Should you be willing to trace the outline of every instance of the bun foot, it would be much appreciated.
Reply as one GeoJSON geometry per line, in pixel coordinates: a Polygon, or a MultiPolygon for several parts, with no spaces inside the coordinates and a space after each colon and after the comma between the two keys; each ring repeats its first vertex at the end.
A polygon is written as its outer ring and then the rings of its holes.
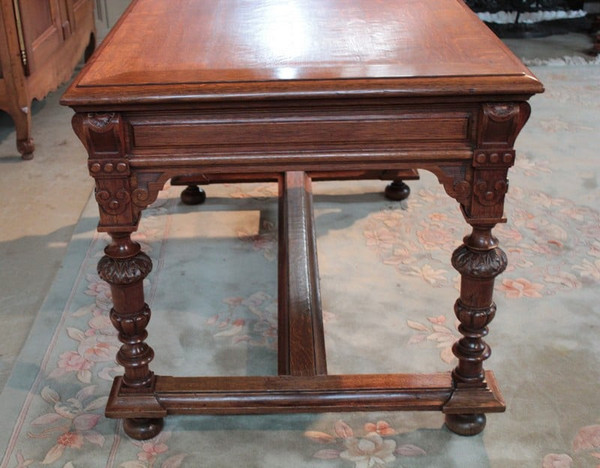
{"type": "Polygon", "coordinates": [[[164,425],[164,418],[158,418],[154,419],[142,418],[137,419],[130,418],[132,419],[124,419],[123,424],[124,432],[130,437],[137,440],[145,440],[150,439],[158,435],[161,431],[164,425]]]}
{"type": "Polygon", "coordinates": [[[181,196],[181,201],[186,205],[196,205],[204,203],[206,199],[206,195],[205,191],[194,185],[191,185],[182,191],[181,196]]]}
{"type": "Polygon", "coordinates": [[[410,188],[407,184],[400,180],[394,181],[385,187],[385,192],[384,192],[387,199],[395,201],[400,201],[404,200],[408,198],[410,194],[410,188]]]}
{"type": "Polygon", "coordinates": [[[485,414],[447,414],[445,417],[445,423],[449,430],[457,434],[464,436],[472,436],[481,433],[485,427],[486,423],[486,418],[485,414]]]}
{"type": "Polygon", "coordinates": [[[25,140],[17,140],[17,148],[23,160],[29,160],[33,159],[33,154],[35,147],[34,142],[33,144],[33,139],[30,138],[25,140]]]}

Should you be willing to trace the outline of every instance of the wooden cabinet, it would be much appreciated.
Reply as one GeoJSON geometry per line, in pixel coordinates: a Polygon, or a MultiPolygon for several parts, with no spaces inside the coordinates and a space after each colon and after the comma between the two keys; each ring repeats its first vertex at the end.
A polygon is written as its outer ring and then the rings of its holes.
{"type": "Polygon", "coordinates": [[[89,57],[95,46],[94,8],[93,0],[0,0],[0,109],[9,113],[15,123],[17,138],[17,147],[23,159],[29,159],[33,157],[34,146],[31,134],[31,104],[33,99],[42,99],[51,91],[70,78],[74,68],[84,53],[89,57]]]}

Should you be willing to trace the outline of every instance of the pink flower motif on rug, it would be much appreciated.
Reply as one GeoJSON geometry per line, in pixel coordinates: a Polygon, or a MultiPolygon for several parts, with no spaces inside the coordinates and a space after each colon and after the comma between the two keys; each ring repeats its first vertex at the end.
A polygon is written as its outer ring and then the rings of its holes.
{"type": "Polygon", "coordinates": [[[181,464],[188,454],[182,453],[170,456],[163,461],[160,465],[158,465],[159,458],[169,454],[169,446],[166,444],[173,434],[169,431],[164,431],[152,439],[145,441],[137,441],[129,439],[132,444],[138,447],[137,460],[133,460],[122,463],[119,467],[126,468],[153,468],[157,466],[164,468],[178,468],[181,464]]]}
{"type": "Polygon", "coordinates": [[[67,327],[67,333],[70,338],[78,342],[77,351],[68,351],[61,354],[56,368],[49,374],[49,378],[59,378],[71,372],[76,372],[78,380],[84,383],[90,383],[92,378],[92,368],[96,363],[113,362],[116,354],[120,347],[115,335],[88,334],[74,327],[67,327]]]}
{"type": "Polygon", "coordinates": [[[569,456],[565,454],[549,454],[544,457],[542,464],[542,468],[570,468],[572,465],[573,459],[569,456]]]}
{"type": "Polygon", "coordinates": [[[448,220],[446,216],[439,213],[433,213],[429,218],[437,220],[429,223],[422,222],[420,225],[420,229],[415,232],[422,246],[427,250],[442,250],[451,251],[455,242],[453,235],[439,222],[448,220]]]}
{"type": "Polygon", "coordinates": [[[503,279],[500,286],[497,287],[498,290],[504,292],[508,298],[517,298],[526,297],[537,298],[542,297],[541,292],[545,286],[541,284],[535,284],[523,278],[516,279],[503,279]]]}
{"type": "Polygon", "coordinates": [[[573,466],[590,466],[600,467],[600,425],[591,425],[580,428],[573,440],[572,445],[572,454],[563,453],[561,454],[551,453],[545,456],[542,462],[542,468],[570,468],[573,466]],[[574,461],[578,464],[573,465],[574,461]]]}
{"type": "Polygon", "coordinates": [[[354,463],[355,468],[383,468],[396,460],[397,456],[406,457],[412,457],[426,455],[424,450],[412,444],[404,444],[398,445],[397,441],[389,436],[397,435],[397,431],[386,421],[368,422],[363,426],[364,435],[358,437],[352,427],[342,420],[338,420],[334,424],[333,430],[334,435],[319,431],[307,431],[303,434],[309,439],[320,444],[334,445],[334,447],[319,450],[313,454],[314,458],[325,460],[343,459],[354,463]]]}
{"type": "Polygon", "coordinates": [[[105,437],[94,429],[102,416],[94,412],[104,407],[107,400],[106,396],[94,397],[96,386],[89,386],[81,389],[74,397],[62,400],[60,395],[48,386],[41,391],[41,398],[53,407],[53,411],[40,416],[32,421],[31,425],[36,429],[40,426],[41,432],[31,430],[27,437],[35,439],[52,439],[57,431],[61,433],[47,452],[41,464],[50,464],[60,459],[67,449],[82,449],[86,442],[102,447],[105,441],[105,437]]]}
{"type": "Polygon", "coordinates": [[[428,317],[429,324],[425,324],[415,321],[407,320],[408,327],[418,332],[409,339],[408,344],[412,345],[422,343],[427,341],[436,343],[436,348],[441,348],[440,355],[441,360],[446,363],[453,363],[456,359],[452,352],[452,345],[461,337],[445,325],[446,321],[446,317],[442,315],[435,317],[428,317]]]}
{"type": "MultiPolygon", "coordinates": [[[[507,270],[496,282],[496,290],[510,299],[536,298],[574,290],[591,283],[600,283],[600,212],[589,207],[576,205],[570,200],[553,196],[547,193],[516,187],[509,192],[506,205],[508,225],[499,224],[493,229],[509,259],[507,270]]],[[[420,190],[408,200],[408,204],[370,214],[364,221],[363,234],[366,247],[373,251],[384,265],[394,266],[399,275],[416,277],[435,288],[451,285],[457,272],[450,267],[451,254],[460,244],[461,238],[470,230],[455,210],[458,204],[444,193],[441,187],[420,190]]],[[[513,170],[533,176],[549,172],[547,166],[524,158],[513,170]]]]}

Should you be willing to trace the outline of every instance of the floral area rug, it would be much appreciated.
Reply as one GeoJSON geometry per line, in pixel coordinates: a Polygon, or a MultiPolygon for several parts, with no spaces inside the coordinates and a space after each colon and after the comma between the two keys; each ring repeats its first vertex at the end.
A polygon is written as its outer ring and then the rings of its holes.
{"type": "MultiPolygon", "coordinates": [[[[518,159],[510,174],[511,186],[506,205],[508,223],[495,229],[510,265],[496,283],[497,314],[487,337],[494,354],[485,364],[495,372],[509,408],[505,414],[488,415],[488,428],[480,435],[465,439],[446,430],[441,413],[358,413],[249,416],[168,416],[163,434],[145,443],[125,437],[120,423],[102,416],[112,378],[120,372],[113,359],[119,344],[108,318],[111,294],[94,270],[107,238],[95,233],[96,207],[91,202],[80,221],[65,260],[0,399],[0,467],[124,468],[233,467],[407,468],[412,467],[597,467],[600,463],[600,212],[598,180],[600,176],[600,66],[536,69],[548,92],[532,100],[533,116],[518,142],[518,159]]],[[[452,306],[458,294],[458,274],[450,266],[450,255],[468,230],[457,208],[432,175],[424,172],[420,181],[411,183],[412,194],[407,202],[395,203],[382,198],[382,181],[315,183],[316,216],[329,373],[430,372],[450,370],[455,363],[449,347],[458,337],[452,306]]],[[[152,369],[166,375],[267,375],[276,373],[277,205],[274,186],[262,184],[209,186],[206,205],[190,208],[178,203],[179,188],[169,188],[146,213],[136,237],[153,260],[155,269],[146,281],[146,297],[153,311],[148,341],[157,353],[152,369]]]]}

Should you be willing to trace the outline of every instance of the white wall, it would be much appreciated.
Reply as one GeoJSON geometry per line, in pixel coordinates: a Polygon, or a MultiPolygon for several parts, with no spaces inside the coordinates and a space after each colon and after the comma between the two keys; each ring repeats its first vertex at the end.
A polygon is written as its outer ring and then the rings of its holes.
{"type": "Polygon", "coordinates": [[[95,0],[96,6],[95,10],[97,34],[97,42],[100,43],[131,2],[131,0],[95,0]]]}

